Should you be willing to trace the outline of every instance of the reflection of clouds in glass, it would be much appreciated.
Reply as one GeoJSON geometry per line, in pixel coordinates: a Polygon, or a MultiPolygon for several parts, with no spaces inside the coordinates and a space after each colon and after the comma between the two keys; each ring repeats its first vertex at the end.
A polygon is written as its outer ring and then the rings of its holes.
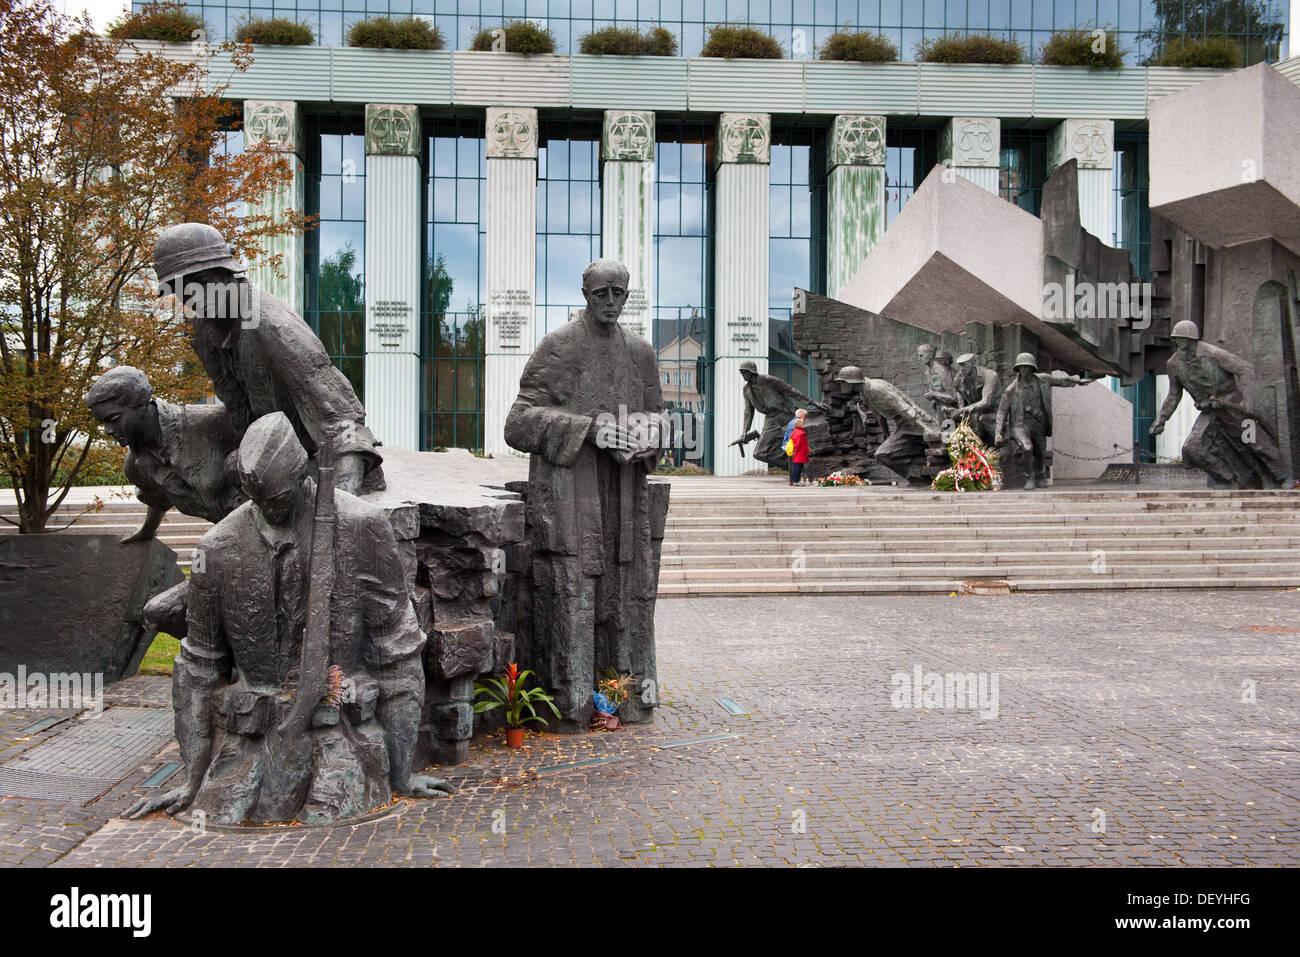
{"type": "Polygon", "coordinates": [[[661,306],[700,305],[704,300],[704,239],[692,237],[661,237],[656,239],[658,258],[659,294],[658,301],[661,306]]]}
{"type": "Polygon", "coordinates": [[[807,239],[790,239],[772,238],[770,242],[769,283],[769,303],[785,303],[791,300],[794,287],[810,288],[810,245],[807,239]]]}
{"type": "Polygon", "coordinates": [[[774,236],[788,236],[790,232],[790,215],[791,189],[787,186],[772,185],[769,189],[769,235],[774,236]]]}
{"type": "Polygon", "coordinates": [[[581,289],[582,272],[598,254],[597,238],[585,235],[551,235],[546,238],[546,303],[550,305],[581,305],[585,302],[581,289]]]}

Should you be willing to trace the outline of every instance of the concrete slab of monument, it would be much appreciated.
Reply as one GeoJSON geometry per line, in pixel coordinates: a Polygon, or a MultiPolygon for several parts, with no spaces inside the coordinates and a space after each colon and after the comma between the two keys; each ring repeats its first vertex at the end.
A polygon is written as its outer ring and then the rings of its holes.
{"type": "Polygon", "coordinates": [[[520,540],[523,536],[523,504],[521,498],[506,488],[507,483],[528,480],[528,460],[514,455],[480,459],[465,449],[449,449],[443,452],[415,451],[398,447],[383,446],[381,450],[387,490],[365,493],[363,500],[388,512],[399,539],[417,537],[421,526],[452,533],[458,528],[473,528],[491,539],[520,540]]]}
{"type": "Polygon", "coordinates": [[[1095,381],[1084,387],[1052,390],[1053,420],[1052,448],[1058,453],[1053,457],[1052,479],[1095,479],[1100,477],[1110,463],[1132,463],[1133,406],[1130,401],[1114,391],[1102,381],[1095,381]]]}
{"type": "Polygon", "coordinates": [[[157,540],[123,544],[115,534],[38,534],[0,536],[0,657],[0,673],[15,674],[22,665],[28,673],[60,674],[75,673],[102,674],[105,684],[134,675],[157,632],[143,619],[143,608],[148,599],[183,580],[175,552],[157,540]]]}
{"type": "Polygon", "coordinates": [[[1300,145],[1300,89],[1269,65],[1261,63],[1157,99],[1150,104],[1150,209],[1210,246],[1222,247],[1271,238],[1300,254],[1300,145]]]}
{"type": "Polygon", "coordinates": [[[1038,337],[1040,349],[1063,364],[1099,372],[1111,372],[1103,362],[1042,319],[1044,238],[1040,219],[940,166],[935,167],[838,297],[841,301],[935,333],[961,333],[971,321],[993,325],[1021,324],[1038,337]]]}

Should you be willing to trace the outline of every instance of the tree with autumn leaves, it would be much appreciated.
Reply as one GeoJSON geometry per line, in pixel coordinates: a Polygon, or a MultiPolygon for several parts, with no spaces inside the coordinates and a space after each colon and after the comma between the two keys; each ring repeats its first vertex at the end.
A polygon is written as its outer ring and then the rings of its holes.
{"type": "Polygon", "coordinates": [[[176,311],[155,309],[152,246],[161,229],[178,222],[206,222],[219,229],[243,260],[281,264],[261,252],[268,239],[309,225],[299,210],[281,216],[245,211],[242,205],[288,185],[293,174],[287,159],[263,146],[226,156],[220,148],[233,109],[223,97],[227,78],[212,75],[213,52],[238,71],[251,64],[251,47],[225,44],[219,50],[200,45],[167,49],[93,34],[89,19],[64,18],[45,0],[0,0],[0,235],[0,474],[8,478],[18,503],[21,532],[43,532],[71,486],[100,468],[120,465],[120,452],[106,453],[82,397],[96,376],[113,364],[130,364],[146,373],[160,398],[194,402],[206,392],[206,374],[190,348],[185,320],[176,311]]]}

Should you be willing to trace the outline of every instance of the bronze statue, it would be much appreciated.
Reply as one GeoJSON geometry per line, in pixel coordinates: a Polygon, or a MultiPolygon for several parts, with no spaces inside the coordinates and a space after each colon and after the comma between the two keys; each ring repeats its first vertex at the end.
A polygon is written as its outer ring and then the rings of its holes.
{"type": "Polygon", "coordinates": [[[166,512],[173,507],[182,513],[217,523],[245,499],[238,482],[235,466],[238,439],[224,405],[177,405],[155,397],[149,380],[141,371],[129,366],[116,366],[99,375],[83,400],[109,436],[127,449],[123,471],[137,487],[137,498],[148,507],[147,518],[136,532],[122,539],[123,543],[153,538],[166,512]]]}
{"type": "Polygon", "coordinates": [[[1252,391],[1254,371],[1250,363],[1217,346],[1201,340],[1198,326],[1192,320],[1181,320],[1170,332],[1176,348],[1166,365],[1171,389],[1149,431],[1154,435],[1162,434],[1165,425],[1187,391],[1200,413],[1182,449],[1183,463],[1205,470],[1212,486],[1247,488],[1290,488],[1291,480],[1284,469],[1280,452],[1271,427],[1257,418],[1247,405],[1252,391]]]}
{"type": "Polygon", "coordinates": [[[193,348],[207,370],[216,395],[224,402],[237,435],[241,435],[258,417],[281,410],[288,417],[305,449],[313,458],[321,446],[328,446],[341,490],[383,489],[381,458],[370,430],[365,426],[365,412],[350,382],[331,362],[321,341],[287,303],[249,285],[244,266],[235,260],[219,231],[201,223],[185,223],[165,229],[155,244],[154,259],[162,297],[175,295],[190,317],[193,348]]]}
{"type": "Polygon", "coordinates": [[[994,444],[997,410],[1002,391],[999,376],[993,369],[978,365],[975,354],[967,353],[957,357],[957,370],[954,383],[959,398],[950,414],[955,423],[967,419],[982,442],[988,445],[994,444]]]}
{"type": "Polygon", "coordinates": [[[925,370],[927,389],[924,397],[930,401],[936,415],[941,418],[945,416],[947,410],[960,404],[960,398],[956,390],[952,365],[952,355],[945,350],[937,350],[933,345],[926,343],[917,347],[917,358],[925,370]]]}
{"type": "Polygon", "coordinates": [[[845,366],[836,374],[835,379],[848,385],[857,393],[853,401],[858,407],[858,414],[865,419],[864,406],[880,418],[889,433],[887,439],[873,452],[877,462],[909,480],[914,480],[914,467],[925,464],[927,447],[941,443],[941,423],[891,383],[883,379],[865,378],[861,369],[855,366],[845,366]]]}
{"type": "Polygon", "coordinates": [[[390,803],[394,794],[429,796],[450,791],[445,782],[411,772],[424,688],[424,636],[417,624],[392,528],[384,512],[333,486],[333,468],[320,464],[318,486],[308,472],[308,457],[286,415],[277,411],[250,424],[237,452],[240,483],[249,499],[201,538],[202,567],[192,570],[188,633],[174,664],[173,691],[177,738],[186,767],[186,783],[171,792],[140,801],[124,814],[137,817],[158,809],[202,811],[207,822],[225,824],[291,821],[322,823],[350,820],[390,803]]]}
{"type": "MultiPolygon", "coordinates": [[[[669,435],[655,350],[650,343],[618,323],[628,292],[629,271],[618,261],[602,258],[589,265],[582,276],[586,309],[541,340],[521,375],[519,394],[505,422],[505,441],[515,449],[531,453],[527,499],[528,525],[532,531],[533,663],[540,683],[551,691],[562,714],[558,731],[584,733],[591,718],[596,677],[607,669],[634,675],[640,686],[657,680],[654,644],[654,609],[657,590],[658,557],[652,526],[663,519],[652,514],[647,480],[669,435]]],[[[643,695],[621,711],[626,720],[649,721],[656,697],[643,695]]]]}
{"type": "Polygon", "coordinates": [[[741,437],[730,444],[743,446],[753,437],[752,426],[755,410],[764,414],[763,428],[754,449],[754,457],[759,461],[782,468],[787,466],[783,437],[786,426],[793,417],[798,407],[803,406],[825,409],[824,405],[814,400],[777,377],[759,373],[753,360],[744,360],[740,366],[740,373],[744,381],[745,416],[741,437]]]}
{"type": "Polygon", "coordinates": [[[1000,446],[1006,441],[1014,443],[1016,460],[1025,476],[1024,489],[1031,490],[1047,479],[1044,464],[1047,438],[1053,434],[1052,409],[1050,389],[1054,387],[1070,387],[1087,384],[1086,380],[1073,376],[1038,373],[1036,360],[1031,353],[1020,353],[1013,368],[1016,376],[1004,391],[998,407],[994,443],[1000,446]]]}

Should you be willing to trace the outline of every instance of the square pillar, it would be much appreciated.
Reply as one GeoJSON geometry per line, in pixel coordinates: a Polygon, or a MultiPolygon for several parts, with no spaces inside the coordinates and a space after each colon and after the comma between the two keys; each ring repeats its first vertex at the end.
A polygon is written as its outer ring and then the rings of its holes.
{"type": "Polygon", "coordinates": [[[486,112],[486,268],[485,428],[485,451],[497,457],[511,452],[504,439],[504,422],[517,396],[521,374],[534,346],[534,328],[536,265],[536,205],[538,132],[537,111],[531,108],[489,107],[486,112]]]}
{"type": "Polygon", "coordinates": [[[365,116],[366,168],[366,307],[365,404],[368,426],[383,444],[418,450],[418,360],[421,306],[421,125],[418,106],[398,104],[367,104],[365,116]]]}
{"type": "Polygon", "coordinates": [[[863,114],[842,114],[833,119],[828,161],[827,258],[827,295],[833,299],[857,271],[884,233],[886,220],[885,189],[885,116],[863,114]]]}
{"type": "MultiPolygon", "coordinates": [[[[738,369],[743,361],[752,360],[760,373],[766,373],[768,357],[769,207],[771,124],[769,114],[723,113],[718,120],[717,147],[714,315],[715,319],[715,362],[713,366],[713,461],[715,474],[725,476],[764,466],[728,444],[740,435],[744,413],[743,380],[738,369]]],[[[754,427],[762,429],[761,414],[755,417],[754,427]]]]}
{"type": "MultiPolygon", "coordinates": [[[[250,148],[264,143],[271,149],[285,154],[294,169],[291,182],[247,204],[248,215],[265,215],[279,220],[289,210],[303,211],[305,207],[305,168],[302,157],[304,152],[298,103],[291,101],[245,100],[243,104],[243,124],[245,147],[250,148]]],[[[266,256],[280,255],[280,277],[265,258],[249,264],[248,277],[252,285],[288,303],[300,317],[304,310],[305,264],[305,236],[299,233],[278,236],[264,240],[266,256]]]]}
{"type": "Polygon", "coordinates": [[[1113,244],[1115,227],[1114,212],[1114,124],[1112,120],[1066,119],[1052,129],[1049,139],[1047,162],[1047,176],[1051,175],[1058,167],[1072,158],[1077,161],[1080,218],[1082,227],[1108,245],[1113,244]]]}
{"type": "Polygon", "coordinates": [[[602,257],[615,259],[627,266],[630,275],[628,297],[620,322],[626,329],[649,340],[652,336],[654,273],[655,181],[654,165],[655,114],[648,111],[605,110],[601,143],[602,173],[602,257]]]}
{"type": "Polygon", "coordinates": [[[1000,146],[1000,119],[987,117],[953,117],[942,129],[939,142],[939,162],[951,167],[956,174],[995,194],[999,193],[1000,146]]]}

